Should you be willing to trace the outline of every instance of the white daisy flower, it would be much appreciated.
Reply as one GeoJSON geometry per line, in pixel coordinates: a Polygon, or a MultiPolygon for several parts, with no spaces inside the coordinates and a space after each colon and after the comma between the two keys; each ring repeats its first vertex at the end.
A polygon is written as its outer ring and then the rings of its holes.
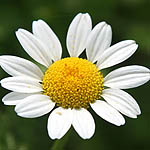
{"type": "Polygon", "coordinates": [[[95,131],[95,123],[93,118],[88,109],[90,107],[103,119],[117,126],[125,124],[125,120],[122,114],[135,119],[141,112],[137,103],[133,97],[121,89],[133,88],[143,84],[150,80],[150,70],[142,66],[135,65],[122,67],[111,72],[105,77],[103,75],[102,70],[120,63],[129,58],[136,50],[138,46],[133,40],[128,40],[120,42],[110,47],[112,36],[112,31],[110,26],[105,22],[98,23],[92,30],[92,23],[89,14],[83,14],[79,13],[73,20],[69,27],[66,43],[70,57],[61,59],[62,52],[62,48],[58,38],[49,26],[43,20],[34,21],[32,25],[33,33],[31,33],[23,29],[19,29],[16,33],[18,39],[24,49],[33,59],[47,68],[46,72],[44,73],[40,70],[38,66],[27,60],[14,56],[0,56],[0,65],[6,72],[12,76],[1,80],[1,86],[12,91],[2,99],[5,105],[16,105],[15,110],[18,116],[29,118],[35,118],[46,114],[52,111],[48,119],[47,129],[51,139],[59,139],[63,137],[72,125],[81,138],[88,139],[92,137],[95,131]],[[87,60],[78,57],[86,48],[87,60]],[[56,109],[52,110],[56,105],[56,109]]]}

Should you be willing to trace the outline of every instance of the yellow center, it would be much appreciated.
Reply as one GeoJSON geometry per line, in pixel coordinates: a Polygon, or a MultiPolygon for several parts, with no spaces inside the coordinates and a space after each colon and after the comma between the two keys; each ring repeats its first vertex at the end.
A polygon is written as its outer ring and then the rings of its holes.
{"type": "Polygon", "coordinates": [[[58,61],[57,61],[50,66],[45,73],[42,84],[44,92],[45,95],[49,96],[51,100],[57,104],[57,106],[60,106],[64,108],[77,108],[75,109],[84,108],[88,108],[89,104],[94,102],[98,99],[100,98],[103,88],[103,76],[101,72],[98,69],[95,64],[93,64],[89,61],[88,60],[74,57],[69,57],[71,58],[65,58],[58,61]]]}

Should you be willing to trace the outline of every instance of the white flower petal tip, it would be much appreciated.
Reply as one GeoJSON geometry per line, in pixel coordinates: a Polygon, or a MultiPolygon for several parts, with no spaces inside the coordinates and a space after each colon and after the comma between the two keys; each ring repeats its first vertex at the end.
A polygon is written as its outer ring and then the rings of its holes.
{"type": "Polygon", "coordinates": [[[23,99],[29,96],[31,96],[31,94],[27,94],[14,92],[10,92],[12,93],[9,93],[2,98],[2,102],[6,105],[16,105],[21,102],[22,102],[23,99]]]}
{"type": "Polygon", "coordinates": [[[11,77],[5,78],[0,81],[1,82],[1,86],[7,89],[15,92],[24,93],[35,93],[43,91],[42,86],[40,83],[41,81],[36,79],[25,76],[19,76],[15,77],[11,77]]]}
{"type": "Polygon", "coordinates": [[[64,109],[60,107],[58,108],[57,108],[53,111],[52,112],[49,117],[48,120],[48,126],[47,124],[48,133],[51,139],[59,139],[63,137],[70,128],[71,127],[72,119],[72,111],[69,109],[64,109]]]}
{"type": "Polygon", "coordinates": [[[95,124],[94,120],[92,116],[87,110],[82,108],[83,109],[77,110],[73,109],[73,120],[72,124],[74,128],[81,138],[86,139],[88,139],[92,137],[95,131],[95,124]]]}
{"type": "Polygon", "coordinates": [[[40,94],[34,94],[36,95],[32,95],[24,99],[23,101],[16,105],[15,110],[18,116],[20,116],[26,118],[34,118],[42,116],[48,113],[54,108],[55,104],[56,103],[54,103],[50,100],[48,96],[40,94]]]}
{"type": "Polygon", "coordinates": [[[79,13],[73,20],[70,25],[68,30],[66,44],[67,44],[67,48],[69,53],[71,57],[77,57],[82,53],[86,46],[86,41],[88,36],[91,31],[92,27],[91,17],[86,13],[87,14],[83,14],[79,13]]]}
{"type": "Polygon", "coordinates": [[[51,64],[51,58],[50,58],[48,49],[45,46],[41,40],[40,40],[31,33],[26,30],[22,29],[18,29],[18,31],[16,31],[16,35],[20,43],[24,49],[34,60],[43,65],[47,67],[51,64]]]}
{"type": "Polygon", "coordinates": [[[27,76],[31,77],[42,80],[43,74],[39,67],[31,62],[22,58],[14,56],[4,55],[2,56],[0,56],[0,64],[3,69],[9,74],[13,76],[27,76]]]}
{"type": "Polygon", "coordinates": [[[137,87],[144,84],[150,80],[150,70],[148,68],[141,66],[135,65],[131,65],[133,66],[128,66],[122,67],[111,72],[104,78],[104,86],[110,87],[112,88],[123,89],[127,89],[137,87]]]}
{"type": "Polygon", "coordinates": [[[100,56],[98,59],[97,66],[100,70],[106,68],[113,66],[120,63],[124,61],[134,54],[138,47],[138,45],[134,42],[136,41],[130,40],[124,40],[126,41],[122,41],[114,45],[109,48],[101,55],[100,56]]]}
{"type": "Polygon", "coordinates": [[[105,102],[101,100],[97,100],[95,103],[91,104],[92,109],[93,109],[97,114],[98,115],[105,120],[117,126],[120,126],[125,124],[125,120],[123,116],[115,109],[111,106],[105,102]]]}
{"type": "Polygon", "coordinates": [[[49,52],[49,56],[52,60],[56,61],[60,59],[61,59],[62,51],[61,43],[60,42],[58,38],[52,30],[47,23],[42,20],[37,20],[39,21],[33,21],[32,27],[33,31],[33,34],[44,43],[47,48],[49,52]]]}
{"type": "Polygon", "coordinates": [[[89,35],[86,43],[86,52],[88,60],[89,60],[94,63],[96,61],[97,61],[100,56],[101,55],[102,55],[105,50],[110,46],[112,38],[112,30],[110,25],[109,25],[105,22],[101,22],[95,26],[89,35]]]}
{"type": "Polygon", "coordinates": [[[136,118],[138,117],[136,116],[141,114],[141,110],[140,110],[139,106],[132,96],[125,92],[121,90],[115,89],[105,89],[102,94],[102,97],[112,106],[123,114],[131,118],[136,118]]]}

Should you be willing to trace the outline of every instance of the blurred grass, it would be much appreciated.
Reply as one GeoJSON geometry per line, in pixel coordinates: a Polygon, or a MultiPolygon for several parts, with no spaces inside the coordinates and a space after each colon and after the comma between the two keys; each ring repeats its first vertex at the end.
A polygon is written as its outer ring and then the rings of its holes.
{"type": "MultiPolygon", "coordinates": [[[[150,21],[149,17],[150,1],[148,0],[104,0],[106,1],[98,0],[57,0],[53,1],[29,0],[31,1],[23,0],[0,0],[1,4],[0,5],[0,55],[7,54],[23,57],[31,60],[20,45],[15,36],[15,31],[20,27],[31,31],[31,24],[33,20],[42,19],[48,23],[58,36],[61,41],[63,48],[63,58],[68,54],[66,50],[65,40],[68,27],[71,21],[76,14],[80,12],[88,12],[91,16],[93,20],[93,25],[94,25],[103,20],[112,25],[113,33],[113,44],[122,40],[129,39],[135,39],[139,45],[138,51],[129,60],[107,70],[108,72],[120,66],[132,64],[138,64],[150,67],[150,21]]],[[[149,139],[150,141],[150,118],[149,116],[150,112],[149,105],[150,107],[149,95],[150,87],[148,82],[146,85],[133,89],[127,91],[137,99],[142,111],[142,115],[137,118],[139,119],[130,119],[126,117],[126,125],[121,127],[116,127],[102,120],[92,112],[96,123],[96,132],[92,139],[88,140],[82,140],[75,131],[72,132],[69,141],[66,146],[65,150],[91,149],[112,150],[120,149],[125,150],[149,150],[150,146],[149,139]]],[[[46,127],[48,115],[35,119],[25,119],[17,116],[13,109],[15,108],[11,106],[4,106],[1,101],[0,106],[0,150],[44,150],[50,150],[54,142],[48,136],[46,127]]],[[[8,91],[0,87],[0,100],[8,91]]],[[[8,76],[1,68],[0,70],[0,79],[8,76]]]]}

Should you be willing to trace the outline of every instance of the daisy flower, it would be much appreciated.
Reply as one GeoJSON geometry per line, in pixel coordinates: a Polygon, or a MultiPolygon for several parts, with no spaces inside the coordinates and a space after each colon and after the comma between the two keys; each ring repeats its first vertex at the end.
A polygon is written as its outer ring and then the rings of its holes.
{"type": "Polygon", "coordinates": [[[105,22],[99,22],[92,30],[92,23],[89,14],[85,14],[79,13],[70,24],[67,35],[66,42],[67,47],[70,57],[64,58],[61,59],[62,51],[62,47],[57,37],[50,27],[43,20],[33,21],[32,28],[33,34],[23,29],[19,29],[16,33],[17,38],[24,49],[33,59],[47,68],[47,70],[43,73],[38,66],[30,61],[14,56],[7,56],[9,55],[0,56],[0,65],[11,76],[1,80],[1,86],[12,91],[12,92],[3,97],[2,101],[6,105],[16,105],[15,108],[17,115],[27,118],[34,118],[42,116],[52,111],[49,116],[47,125],[48,133],[51,139],[59,139],[63,137],[72,125],[82,139],[88,139],[92,137],[95,131],[95,123],[93,118],[88,109],[91,108],[95,111],[95,113],[105,120],[117,126],[124,125],[125,121],[123,115],[127,116],[131,118],[136,118],[141,112],[139,106],[133,97],[121,89],[127,89],[137,87],[145,83],[150,80],[150,70],[147,68],[142,66],[134,65],[122,67],[109,73],[104,77],[103,72],[102,74],[103,69],[113,66],[122,62],[129,58],[136,50],[138,46],[133,40],[128,40],[122,41],[112,46],[110,46],[112,38],[112,31],[110,26],[105,22]],[[78,58],[84,50],[86,50],[87,59],[78,58]]]}

